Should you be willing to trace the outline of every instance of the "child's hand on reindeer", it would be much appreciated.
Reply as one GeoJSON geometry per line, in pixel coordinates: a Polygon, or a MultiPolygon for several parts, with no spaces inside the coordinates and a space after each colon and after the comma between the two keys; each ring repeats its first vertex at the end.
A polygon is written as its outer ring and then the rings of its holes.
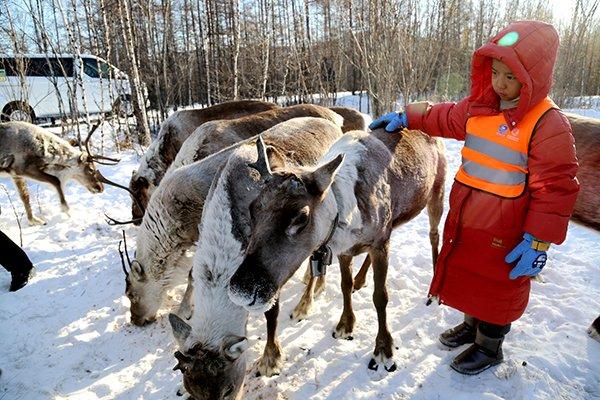
{"type": "Polygon", "coordinates": [[[373,130],[385,126],[385,131],[390,133],[408,126],[408,123],[406,115],[404,112],[391,112],[386,114],[385,114],[376,119],[369,125],[369,129],[373,130]]]}
{"type": "Polygon", "coordinates": [[[510,264],[511,264],[518,260],[516,266],[511,270],[509,275],[510,279],[515,279],[522,276],[534,276],[540,273],[546,262],[547,258],[546,251],[548,250],[550,243],[535,239],[530,233],[524,233],[524,240],[518,245],[505,257],[505,261],[510,264]]]}

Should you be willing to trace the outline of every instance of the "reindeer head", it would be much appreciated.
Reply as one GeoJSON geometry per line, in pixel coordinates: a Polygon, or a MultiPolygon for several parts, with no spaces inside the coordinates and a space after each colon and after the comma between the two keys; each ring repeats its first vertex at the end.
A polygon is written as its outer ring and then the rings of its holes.
{"type": "Polygon", "coordinates": [[[326,202],[326,194],[343,159],[343,155],[338,156],[328,163],[316,169],[307,169],[283,168],[272,174],[264,149],[259,142],[259,160],[252,166],[260,172],[264,180],[264,185],[259,195],[250,205],[251,226],[251,235],[244,260],[230,280],[229,295],[232,301],[250,311],[265,311],[273,305],[278,291],[300,266],[303,261],[325,240],[337,212],[331,201],[326,202]]]}
{"type": "Polygon", "coordinates": [[[177,364],[173,369],[182,371],[184,386],[194,400],[236,400],[241,399],[243,382],[245,377],[246,363],[243,355],[248,346],[248,340],[244,337],[233,335],[226,336],[221,342],[217,349],[211,349],[201,343],[196,342],[190,346],[186,346],[192,329],[187,323],[174,314],[169,314],[169,320],[177,343],[181,351],[176,351],[177,364]]]}
{"type": "Polygon", "coordinates": [[[125,274],[125,293],[130,301],[131,322],[135,325],[139,326],[143,326],[155,321],[157,312],[162,304],[167,288],[166,282],[157,279],[150,275],[150,270],[157,271],[162,269],[164,274],[164,269],[169,268],[168,265],[177,264],[184,262],[191,262],[185,258],[185,250],[181,249],[176,249],[166,258],[158,258],[154,251],[148,251],[146,246],[138,241],[138,248],[134,254],[134,260],[130,261],[126,245],[126,238],[123,231],[123,237],[125,244],[125,254],[130,268],[126,268],[122,250],[119,243],[119,251],[121,255],[122,266],[125,274]]]}
{"type": "Polygon", "coordinates": [[[145,211],[144,209],[147,205],[150,197],[150,181],[145,177],[140,175],[138,171],[134,170],[129,184],[129,188],[132,201],[132,218],[140,221],[133,224],[138,225],[140,224],[145,211]]]}
{"type": "Polygon", "coordinates": [[[99,172],[96,168],[94,160],[87,152],[82,152],[77,160],[77,167],[73,176],[73,178],[84,186],[89,191],[94,194],[103,192],[104,186],[102,182],[98,177],[99,172]]]}

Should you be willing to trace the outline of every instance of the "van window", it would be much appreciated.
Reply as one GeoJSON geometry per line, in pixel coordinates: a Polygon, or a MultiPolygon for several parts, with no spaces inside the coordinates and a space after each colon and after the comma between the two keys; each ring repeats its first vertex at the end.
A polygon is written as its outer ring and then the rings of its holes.
{"type": "Polygon", "coordinates": [[[16,64],[16,60],[13,58],[1,58],[0,61],[0,68],[5,70],[6,76],[14,76],[23,75],[21,74],[17,74],[19,69],[16,64]]]}
{"type": "Polygon", "coordinates": [[[0,58],[0,69],[5,69],[7,76],[49,77],[53,76],[58,77],[73,77],[73,58],[17,58],[0,58]]]}
{"type": "Polygon", "coordinates": [[[87,75],[93,78],[100,78],[101,76],[104,78],[108,78],[110,73],[110,66],[106,63],[100,62],[96,59],[88,58],[83,58],[84,67],[83,72],[87,75]]]}

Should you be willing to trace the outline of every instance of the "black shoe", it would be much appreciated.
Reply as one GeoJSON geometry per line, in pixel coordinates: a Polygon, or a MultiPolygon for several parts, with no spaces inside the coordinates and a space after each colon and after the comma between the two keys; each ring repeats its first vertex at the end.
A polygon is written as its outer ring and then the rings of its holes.
{"type": "Polygon", "coordinates": [[[476,334],[478,321],[472,317],[465,315],[465,321],[458,325],[443,332],[439,337],[439,341],[443,344],[451,348],[455,348],[467,343],[474,343],[476,334]]]}
{"type": "Polygon", "coordinates": [[[503,360],[502,343],[504,338],[490,338],[482,334],[478,331],[476,336],[475,343],[468,348],[454,359],[450,365],[452,369],[462,374],[471,375],[475,375],[495,365],[500,364],[503,360]]]}
{"type": "Polygon", "coordinates": [[[34,275],[35,270],[36,269],[32,267],[31,269],[25,271],[11,272],[12,279],[9,291],[13,292],[18,290],[24,287],[28,282],[30,278],[34,275]]]}

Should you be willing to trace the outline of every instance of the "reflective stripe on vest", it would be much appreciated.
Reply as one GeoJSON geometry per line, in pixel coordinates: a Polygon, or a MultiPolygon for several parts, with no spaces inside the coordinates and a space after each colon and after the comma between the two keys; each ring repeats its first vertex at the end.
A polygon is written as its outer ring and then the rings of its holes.
{"type": "Polygon", "coordinates": [[[527,165],[527,156],[530,140],[534,129],[539,119],[550,109],[557,107],[548,96],[529,110],[516,128],[511,130],[502,112],[496,115],[488,116],[478,116],[469,118],[466,127],[467,134],[465,140],[465,145],[462,150],[462,164],[456,176],[456,180],[466,185],[505,197],[516,197],[523,193],[528,172],[527,165]]]}

